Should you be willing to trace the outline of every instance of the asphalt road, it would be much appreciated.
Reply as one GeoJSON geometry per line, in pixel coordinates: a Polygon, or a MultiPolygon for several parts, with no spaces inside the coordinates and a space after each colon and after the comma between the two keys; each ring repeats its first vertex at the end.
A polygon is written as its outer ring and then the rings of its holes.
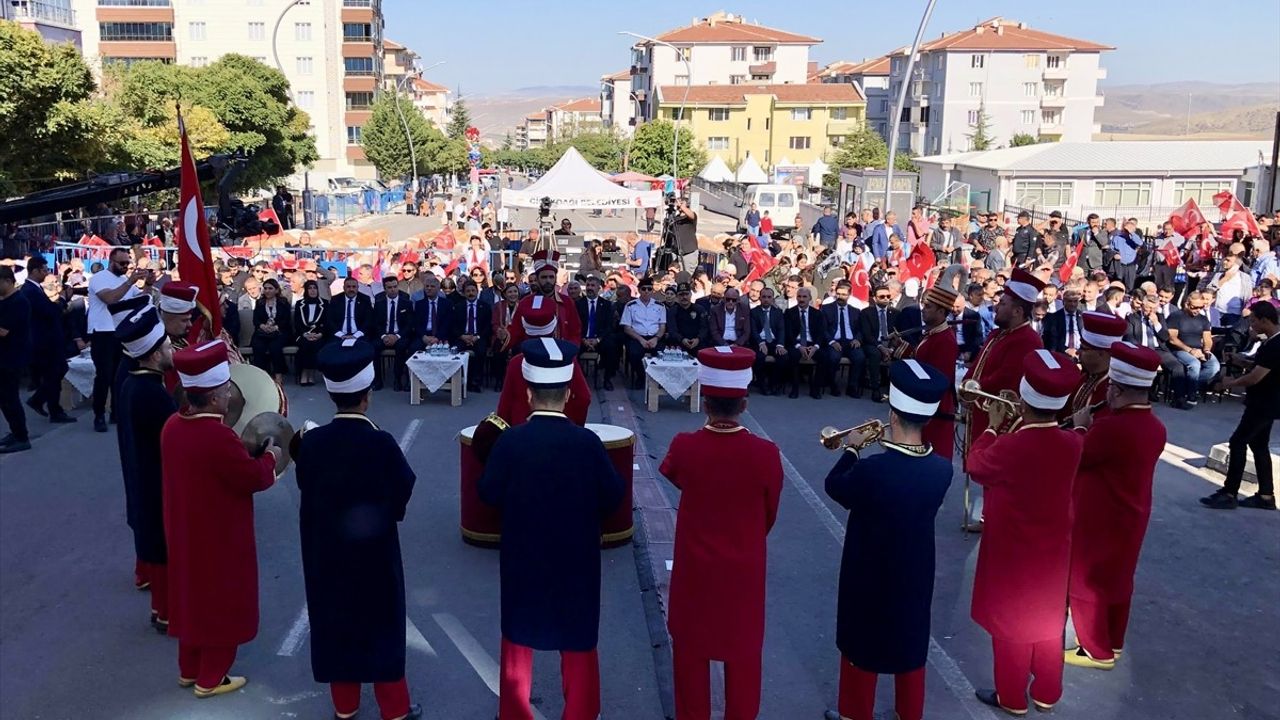
{"type": "MultiPolygon", "coordinates": [[[[33,417],[34,451],[0,458],[0,720],[99,718],[267,719],[331,717],[327,691],[310,677],[297,532],[297,491],[291,471],[256,501],[263,623],[257,640],[242,648],[236,667],[251,683],[235,695],[200,702],[176,686],[175,644],[147,627],[147,597],[132,588],[132,554],[113,434],[94,434],[81,410],[81,423],[55,428],[33,417]]],[[[1195,412],[1158,411],[1170,428],[1170,451],[1157,471],[1155,508],[1141,563],[1126,654],[1113,672],[1066,669],[1066,694],[1053,715],[1064,720],[1263,720],[1280,718],[1280,686],[1275,661],[1280,635],[1273,616],[1280,590],[1280,514],[1241,510],[1229,513],[1202,510],[1194,500],[1212,489],[1215,475],[1200,472],[1194,458],[1228,435],[1240,410],[1237,403],[1201,405],[1195,412]]],[[[442,393],[413,408],[404,395],[385,391],[376,394],[372,418],[403,441],[419,481],[402,530],[410,621],[409,684],[431,720],[488,720],[497,708],[492,685],[499,642],[497,554],[462,544],[458,534],[458,429],[474,423],[496,404],[495,392],[471,396],[462,408],[450,408],[442,393]]],[[[886,413],[884,406],[848,399],[752,398],[747,424],[780,444],[789,470],[777,524],[771,536],[763,719],[818,718],[836,699],[835,590],[844,514],[822,494],[821,481],[835,458],[815,441],[820,426],[844,427],[886,413]]],[[[649,634],[660,605],[643,570],[666,552],[655,533],[652,541],[604,552],[602,636],[603,718],[662,719],[670,686],[664,637],[649,634]]],[[[957,476],[938,520],[938,556],[926,716],[948,720],[976,720],[996,717],[972,698],[971,688],[991,685],[990,640],[968,617],[972,578],[979,540],[959,533],[961,483],[957,476]]],[[[699,427],[701,420],[668,398],[654,415],[643,411],[641,394],[615,391],[596,398],[591,420],[635,425],[647,453],[636,464],[655,468],[674,434],[699,427]]],[[[538,654],[534,692],[542,716],[556,718],[562,709],[555,656],[538,654]]],[[[293,421],[324,420],[333,412],[320,390],[288,386],[293,421]]],[[[659,493],[637,502],[675,506],[679,493],[659,479],[659,493]]],[[[880,685],[879,717],[891,718],[892,682],[880,685]]],[[[638,512],[652,531],[655,514],[638,512]]]]}

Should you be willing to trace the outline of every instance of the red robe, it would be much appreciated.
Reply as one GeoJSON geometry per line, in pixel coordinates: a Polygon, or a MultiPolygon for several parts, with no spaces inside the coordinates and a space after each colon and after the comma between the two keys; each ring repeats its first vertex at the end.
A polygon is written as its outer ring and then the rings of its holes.
{"type": "Polygon", "coordinates": [[[669,608],[669,628],[674,645],[693,656],[723,660],[760,655],[765,629],[766,536],[775,522],[782,484],[783,474],[778,446],[737,426],[723,429],[705,427],[697,432],[676,434],[659,471],[682,491],[677,518],[669,608]]]}
{"type": "MultiPolygon", "coordinates": [[[[1035,350],[1044,348],[1042,340],[1028,322],[1011,330],[997,330],[988,337],[963,379],[976,379],[985,393],[998,394],[1000,390],[1011,390],[1017,393],[1023,376],[1023,363],[1026,356],[1035,350]]],[[[967,425],[967,447],[972,448],[975,439],[985,431],[988,425],[988,418],[985,412],[972,407],[967,425]]],[[[966,470],[968,470],[968,461],[966,457],[966,470]]]]}
{"type": "Polygon", "coordinates": [[[1133,579],[1152,508],[1152,488],[1155,469],[1166,441],[1166,428],[1148,406],[1130,406],[1097,418],[1084,434],[1084,447],[1073,491],[1074,520],[1071,549],[1070,596],[1106,604],[1128,602],[1133,592],[1133,579]]]}
{"type": "MultiPolygon", "coordinates": [[[[582,328],[575,304],[564,294],[557,291],[553,296],[557,304],[556,317],[557,321],[553,337],[580,345],[581,341],[582,328]]],[[[508,328],[510,339],[508,347],[514,352],[519,352],[519,346],[524,340],[529,339],[525,332],[522,319],[532,305],[535,296],[531,294],[523,298],[518,302],[516,311],[508,328]]]]}
{"type": "Polygon", "coordinates": [[[925,425],[922,435],[924,441],[931,446],[934,453],[949,460],[953,458],[954,450],[955,377],[958,348],[955,331],[945,323],[926,333],[915,349],[913,357],[920,362],[931,366],[947,377],[947,390],[944,394],[935,417],[925,425]]]}
{"type": "Polygon", "coordinates": [[[258,632],[258,575],[254,525],[253,494],[271,487],[275,482],[274,461],[269,453],[255,460],[219,414],[172,415],[161,432],[164,525],[169,554],[170,625],[169,634],[190,645],[201,647],[232,647],[252,640],[258,632]]]}
{"type": "Polygon", "coordinates": [[[984,528],[978,556],[971,613],[974,620],[994,637],[1013,642],[1028,643],[1060,637],[1064,631],[1071,534],[1071,506],[1072,486],[1084,442],[1080,433],[1059,429],[1056,422],[1023,425],[1018,431],[997,437],[994,433],[984,433],[974,441],[968,459],[972,479],[985,487],[984,528]]]}
{"type": "MultiPolygon", "coordinates": [[[[532,411],[527,394],[528,385],[522,374],[522,353],[517,353],[510,360],[507,367],[496,413],[511,426],[524,424],[532,411]]],[[[580,426],[585,426],[591,402],[591,392],[579,365],[575,362],[573,366],[573,376],[569,385],[570,394],[564,411],[571,421],[580,426]]]]}

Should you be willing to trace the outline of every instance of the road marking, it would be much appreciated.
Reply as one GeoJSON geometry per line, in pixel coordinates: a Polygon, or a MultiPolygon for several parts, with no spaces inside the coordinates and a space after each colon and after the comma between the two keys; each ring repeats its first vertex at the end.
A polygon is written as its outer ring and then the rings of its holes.
{"type": "Polygon", "coordinates": [[[412,445],[420,429],[422,423],[422,419],[413,419],[406,428],[399,442],[399,446],[402,452],[407,454],[408,450],[412,445]]]}
{"type": "Polygon", "coordinates": [[[407,647],[424,652],[429,656],[433,658],[439,657],[429,641],[423,635],[410,618],[406,617],[406,643],[407,647]]]}
{"type": "Polygon", "coordinates": [[[307,691],[292,695],[280,697],[269,697],[268,702],[277,705],[288,705],[324,695],[330,694],[322,691],[307,691]]]}
{"type": "MultiPolygon", "coordinates": [[[[944,681],[972,720],[989,720],[995,714],[984,706],[977,706],[971,701],[976,690],[958,665],[930,634],[928,659],[938,674],[944,681]]],[[[828,506],[822,501],[809,483],[779,449],[784,474],[791,482],[814,511],[822,525],[826,528],[839,545],[843,547],[845,536],[845,529],[828,506]]],[[[745,413],[742,417],[751,432],[764,439],[772,442],[770,437],[750,413],[745,413]]]]}
{"type": "MultiPolygon", "coordinates": [[[[499,695],[499,666],[456,617],[447,613],[437,613],[432,616],[480,678],[495,696],[499,695]]],[[[535,707],[533,714],[537,720],[547,720],[535,707]]]]}
{"type": "Polygon", "coordinates": [[[304,604],[287,635],[281,644],[277,656],[290,657],[297,653],[309,632],[309,617],[306,604],[304,604]]]}

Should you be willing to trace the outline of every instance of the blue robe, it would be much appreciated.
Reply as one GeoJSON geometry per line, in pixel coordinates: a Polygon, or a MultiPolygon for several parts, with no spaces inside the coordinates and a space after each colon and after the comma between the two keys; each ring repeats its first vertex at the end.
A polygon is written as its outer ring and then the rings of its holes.
{"type": "Polygon", "coordinates": [[[935,518],[952,479],[951,462],[934,454],[919,456],[901,446],[885,443],[886,451],[860,460],[854,453],[845,451],[826,478],[826,493],[850,511],[840,572],[836,643],[842,655],[859,668],[872,673],[894,674],[912,671],[926,665],[929,644],[931,607],[935,565],[935,518]]]}
{"type": "Polygon", "coordinates": [[[163,516],[160,434],[169,417],[177,412],[177,405],[165,387],[162,373],[139,369],[128,374],[120,387],[117,414],[118,435],[121,449],[122,471],[126,493],[126,516],[129,527],[133,530],[136,555],[140,561],[156,564],[167,564],[167,554],[163,516]]]}
{"type": "Polygon", "coordinates": [[[573,423],[560,413],[534,412],[527,422],[504,432],[493,447],[479,485],[481,500],[502,509],[502,532],[500,548],[502,634],[509,641],[538,650],[589,651],[597,647],[600,609],[600,522],[619,505],[625,488],[596,434],[573,423]]]}

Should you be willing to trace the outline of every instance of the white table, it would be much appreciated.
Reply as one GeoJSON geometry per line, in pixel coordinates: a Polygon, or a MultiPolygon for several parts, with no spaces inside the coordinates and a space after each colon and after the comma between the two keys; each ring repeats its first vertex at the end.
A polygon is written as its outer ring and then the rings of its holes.
{"type": "Polygon", "coordinates": [[[680,402],[687,395],[691,414],[700,412],[700,385],[698,381],[699,363],[692,358],[676,362],[665,361],[657,358],[644,359],[646,379],[645,399],[648,412],[657,412],[661,393],[664,392],[680,402]]]}
{"type": "Polygon", "coordinates": [[[406,364],[410,377],[410,405],[421,404],[423,388],[429,393],[433,393],[445,386],[449,387],[452,406],[460,406],[466,395],[466,390],[469,354],[463,353],[448,355],[430,355],[424,352],[418,352],[407,359],[406,364]]]}

